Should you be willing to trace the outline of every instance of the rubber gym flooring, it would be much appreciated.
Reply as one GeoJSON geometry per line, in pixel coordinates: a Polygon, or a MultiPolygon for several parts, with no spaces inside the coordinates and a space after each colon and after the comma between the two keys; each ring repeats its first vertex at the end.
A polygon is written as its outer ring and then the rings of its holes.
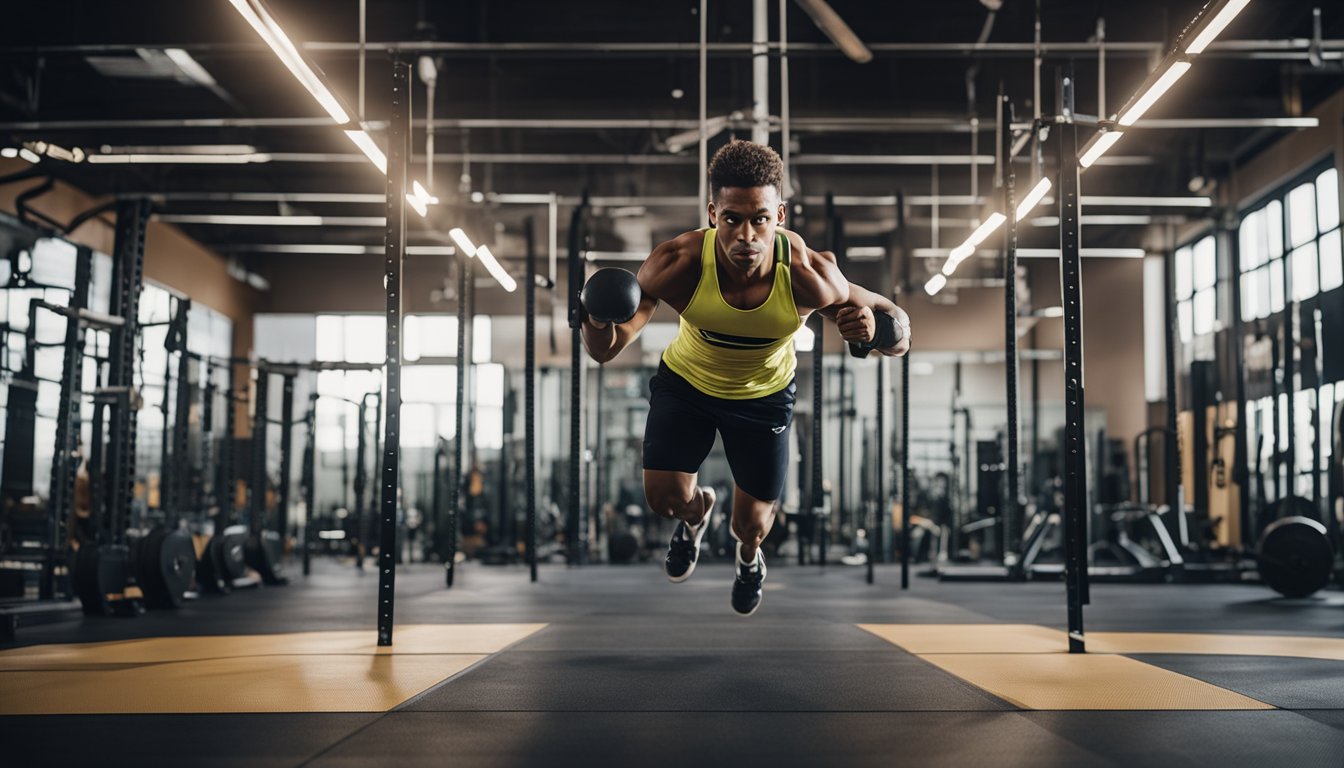
{"type": "Polygon", "coordinates": [[[753,618],[737,617],[728,605],[729,566],[704,563],[688,583],[669,585],[657,565],[543,568],[534,586],[523,568],[464,566],[450,591],[436,566],[405,566],[398,572],[395,645],[379,650],[373,628],[375,574],[321,560],[312,576],[289,585],[198,599],[176,613],[150,613],[136,619],[78,619],[19,629],[19,642],[0,650],[0,759],[6,765],[458,766],[964,765],[1099,766],[1338,766],[1344,763],[1344,595],[1334,591],[1310,600],[1286,601],[1255,585],[1093,585],[1086,656],[1066,654],[1063,584],[944,583],[918,578],[901,594],[895,567],[879,567],[876,586],[865,584],[863,568],[771,566],[764,603],[753,618]]]}

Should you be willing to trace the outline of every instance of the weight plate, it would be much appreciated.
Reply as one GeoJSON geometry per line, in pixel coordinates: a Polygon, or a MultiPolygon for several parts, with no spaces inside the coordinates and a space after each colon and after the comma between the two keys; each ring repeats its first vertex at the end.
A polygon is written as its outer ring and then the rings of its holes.
{"type": "Polygon", "coordinates": [[[1333,550],[1325,527],[1316,520],[1301,516],[1291,516],[1277,520],[1266,527],[1259,544],[1259,571],[1262,578],[1270,587],[1286,597],[1295,598],[1306,597],[1325,587],[1330,581],[1333,563],[1333,550]]]}
{"type": "Polygon", "coordinates": [[[167,534],[163,539],[159,552],[159,566],[165,591],[164,596],[168,603],[161,607],[180,607],[184,600],[185,594],[194,581],[196,563],[195,550],[190,534],[180,529],[167,534]]]}

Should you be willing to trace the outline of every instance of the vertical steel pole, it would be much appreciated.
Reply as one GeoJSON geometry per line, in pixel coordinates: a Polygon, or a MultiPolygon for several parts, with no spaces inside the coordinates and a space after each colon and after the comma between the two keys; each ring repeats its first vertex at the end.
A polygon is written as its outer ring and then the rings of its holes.
{"type": "Polygon", "coordinates": [[[385,388],[387,403],[380,482],[380,542],[377,622],[379,646],[391,646],[393,641],[395,582],[396,516],[398,503],[399,427],[401,411],[401,359],[402,275],[406,238],[406,180],[409,157],[410,112],[411,108],[410,65],[402,60],[393,63],[391,111],[388,130],[388,166],[386,200],[386,250],[385,254],[386,326],[385,388]]]}
{"type": "Polygon", "coordinates": [[[292,446],[294,383],[294,374],[286,373],[283,378],[282,391],[282,409],[281,460],[276,530],[280,533],[282,542],[288,534],[292,463],[292,446]]]}
{"type": "Polygon", "coordinates": [[[901,411],[900,423],[901,483],[901,590],[909,590],[909,574],[911,537],[910,530],[911,504],[910,437],[909,391],[910,387],[910,353],[902,358],[900,403],[901,411]]]}
{"type": "Polygon", "coordinates": [[[1005,371],[1007,416],[1006,443],[1006,490],[1003,506],[1003,556],[1012,577],[1021,577],[1020,539],[1022,528],[1022,508],[1019,484],[1019,377],[1018,373],[1016,276],[1017,272],[1017,228],[1015,178],[1012,161],[1012,106],[1001,85],[999,104],[999,176],[1007,218],[1004,235],[1005,319],[1005,371]]]}
{"type": "MultiPolygon", "coordinates": [[[[870,460],[875,459],[874,495],[876,500],[869,505],[872,510],[872,516],[868,524],[867,567],[867,583],[873,584],[875,580],[874,567],[875,561],[883,549],[882,521],[886,504],[885,481],[886,469],[884,463],[886,451],[884,419],[884,404],[886,393],[886,358],[879,355],[877,361],[877,395],[875,413],[875,430],[874,449],[870,454],[870,460]]],[[[884,294],[889,286],[883,285],[884,294]]]]}
{"type": "Polygon", "coordinates": [[[824,403],[823,396],[824,370],[824,337],[825,325],[820,313],[813,313],[812,326],[814,334],[812,382],[813,386],[813,418],[811,476],[811,529],[818,546],[820,564],[825,566],[825,549],[827,544],[825,511],[823,451],[824,403]]]}
{"type": "MultiPolygon", "coordinates": [[[[1057,127],[1059,136],[1058,151],[1059,182],[1058,187],[1062,293],[1064,314],[1065,394],[1064,496],[1065,562],[1069,648],[1070,653],[1085,653],[1083,608],[1088,602],[1087,482],[1080,249],[1078,138],[1077,131],[1071,120],[1057,127]]],[[[1073,70],[1067,65],[1061,79],[1062,111],[1071,114],[1073,105],[1073,70]]]]}
{"type": "Polygon", "coordinates": [[[465,447],[467,436],[464,422],[466,390],[470,353],[467,349],[468,298],[471,262],[465,253],[458,253],[457,358],[455,408],[455,430],[452,467],[452,475],[450,479],[445,537],[446,549],[444,560],[446,586],[451,587],[454,579],[457,530],[465,447]]]}
{"type": "Polygon", "coordinates": [[[302,472],[302,483],[304,495],[305,514],[302,557],[303,575],[311,575],[311,551],[314,543],[316,510],[315,497],[316,445],[315,440],[316,410],[318,395],[315,388],[309,395],[309,404],[306,420],[307,430],[302,472]]]}
{"type": "Polygon", "coordinates": [[[529,217],[525,223],[526,251],[526,274],[525,295],[526,301],[525,334],[524,429],[525,448],[526,518],[527,522],[525,551],[530,573],[530,580],[535,583],[538,578],[537,558],[536,481],[536,435],[535,412],[536,356],[536,261],[533,219],[529,217]]]}

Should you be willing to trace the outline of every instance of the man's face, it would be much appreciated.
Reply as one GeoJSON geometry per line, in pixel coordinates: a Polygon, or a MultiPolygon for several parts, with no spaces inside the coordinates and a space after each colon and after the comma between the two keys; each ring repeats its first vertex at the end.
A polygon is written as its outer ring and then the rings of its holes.
{"type": "Polygon", "coordinates": [[[775,185],[760,187],[722,187],[709,207],[710,222],[716,227],[716,238],[720,251],[727,256],[731,266],[746,272],[757,270],[773,257],[775,229],[784,222],[785,210],[775,185]]]}

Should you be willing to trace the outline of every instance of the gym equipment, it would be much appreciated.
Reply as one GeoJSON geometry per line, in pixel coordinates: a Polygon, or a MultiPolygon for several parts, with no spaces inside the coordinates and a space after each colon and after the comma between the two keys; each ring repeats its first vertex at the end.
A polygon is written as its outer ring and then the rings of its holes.
{"type": "MultiPolygon", "coordinates": [[[[1277,520],[1266,527],[1258,545],[1258,560],[1260,577],[1274,590],[1288,598],[1306,597],[1325,587],[1333,574],[1334,554],[1325,526],[1316,520],[1302,515],[1291,515],[1277,520]]],[[[1304,499],[1290,497],[1292,506],[1311,505],[1304,499]]]]}
{"type": "Polygon", "coordinates": [[[636,276],[627,270],[612,267],[597,270],[585,283],[580,294],[580,300],[584,309],[588,315],[599,322],[622,323],[629,321],[637,312],[642,294],[636,276]]]}
{"type": "Polygon", "coordinates": [[[146,605],[151,608],[178,608],[183,604],[186,592],[193,584],[196,566],[196,554],[191,535],[182,529],[170,530],[159,526],[131,546],[136,570],[137,582],[143,592],[146,605]]]}

